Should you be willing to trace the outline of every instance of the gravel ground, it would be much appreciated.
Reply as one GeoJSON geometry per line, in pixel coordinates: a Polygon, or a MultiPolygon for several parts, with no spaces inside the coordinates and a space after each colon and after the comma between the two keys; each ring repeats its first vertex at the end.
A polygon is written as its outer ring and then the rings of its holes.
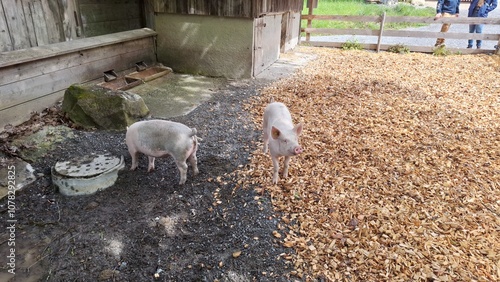
{"type": "MultiPolygon", "coordinates": [[[[249,121],[249,113],[241,108],[248,98],[259,94],[259,89],[271,81],[257,80],[234,81],[214,93],[212,98],[187,115],[170,119],[196,128],[201,141],[198,153],[199,175],[193,176],[190,167],[186,184],[178,186],[179,174],[172,158],[156,159],[156,171],[146,174],[147,158],[142,156],[136,171],[122,170],[114,186],[90,196],[66,197],[57,192],[51,181],[50,169],[57,161],[90,154],[109,153],[118,156],[123,155],[128,169],[131,160],[124,142],[125,132],[90,131],[74,130],[76,137],[67,140],[32,165],[39,178],[16,195],[16,276],[6,273],[6,256],[0,256],[0,262],[5,271],[0,272],[0,281],[271,281],[289,281],[290,262],[282,257],[293,252],[283,247],[272,232],[277,228],[280,216],[274,211],[269,198],[256,194],[252,185],[237,188],[237,181],[231,173],[246,166],[260,136],[260,132],[249,121]]],[[[0,220],[5,223],[8,217],[6,198],[0,204],[0,220]]],[[[9,254],[6,234],[1,234],[0,254],[9,254]]],[[[63,119],[54,111],[44,119],[63,119]]]]}

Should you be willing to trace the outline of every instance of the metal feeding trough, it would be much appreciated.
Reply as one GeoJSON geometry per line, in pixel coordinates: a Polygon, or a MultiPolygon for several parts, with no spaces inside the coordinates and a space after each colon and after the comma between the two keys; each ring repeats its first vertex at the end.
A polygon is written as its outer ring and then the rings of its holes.
{"type": "Polygon", "coordinates": [[[136,71],[126,75],[126,77],[134,79],[139,79],[145,82],[150,81],[167,74],[173,72],[171,68],[167,67],[164,66],[160,64],[155,66],[149,67],[143,62],[138,62],[140,63],[136,63],[136,71]]]}
{"type": "Polygon", "coordinates": [[[113,71],[115,70],[111,70],[104,72],[103,78],[104,76],[104,82],[98,84],[98,85],[105,88],[113,90],[127,90],[143,83],[144,82],[140,79],[124,76],[126,77],[118,77],[118,75],[113,71]]]}
{"type": "Polygon", "coordinates": [[[52,169],[52,181],[59,188],[59,192],[67,196],[84,195],[88,195],[107,188],[113,185],[117,179],[118,175],[118,171],[125,167],[123,155],[119,158],[111,155],[89,155],[72,159],[68,161],[57,162],[52,169]]]}

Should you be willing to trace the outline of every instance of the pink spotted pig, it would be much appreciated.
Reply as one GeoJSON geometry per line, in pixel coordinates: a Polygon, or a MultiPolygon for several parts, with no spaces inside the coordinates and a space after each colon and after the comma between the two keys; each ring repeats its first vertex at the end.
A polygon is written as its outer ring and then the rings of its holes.
{"type": "Polygon", "coordinates": [[[279,102],[272,102],[265,108],[263,120],[263,150],[266,154],[269,146],[270,153],[273,164],[273,184],[277,184],[279,177],[279,157],[284,156],[285,158],[284,163],[283,178],[287,178],[288,174],[289,163],[292,156],[298,155],[304,151],[298,142],[298,138],[302,131],[303,127],[302,122],[294,126],[292,120],[290,112],[284,104],[279,102]]]}
{"type": "Polygon", "coordinates": [[[126,137],[125,141],[132,159],[132,164],[130,170],[135,170],[138,165],[138,154],[142,153],[148,156],[149,161],[148,172],[154,170],[154,162],[156,157],[166,157],[170,155],[173,157],[180,173],[180,178],[179,185],[186,183],[188,166],[186,161],[189,160],[195,175],[199,173],[197,165],[197,159],[196,154],[198,146],[198,140],[196,128],[190,128],[183,124],[175,122],[163,120],[148,120],[146,121],[140,121],[133,124],[127,128],[126,137]]]}

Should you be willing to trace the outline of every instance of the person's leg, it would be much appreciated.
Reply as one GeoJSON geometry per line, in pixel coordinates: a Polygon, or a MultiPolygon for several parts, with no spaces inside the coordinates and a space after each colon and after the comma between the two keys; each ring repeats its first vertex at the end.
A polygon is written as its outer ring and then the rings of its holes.
{"type": "MultiPolygon", "coordinates": [[[[444,23],[441,28],[441,32],[447,32],[449,29],[451,25],[451,24],[448,23],[444,23]]],[[[436,46],[443,45],[445,43],[445,39],[443,38],[438,38],[436,41],[435,47],[436,46]]],[[[443,13],[443,17],[450,17],[455,16],[448,13],[443,13]]]]}
{"type": "MultiPolygon", "coordinates": [[[[470,25],[469,26],[469,33],[474,33],[476,29],[476,25],[472,24],[470,25]]],[[[473,39],[469,39],[468,42],[467,48],[472,48],[473,44],[473,39]]]]}
{"type": "MultiPolygon", "coordinates": [[[[477,25],[476,26],[476,33],[481,34],[483,29],[483,26],[485,25],[479,24],[477,25]]],[[[482,40],[477,40],[476,43],[477,48],[480,49],[482,45],[482,40]]]]}

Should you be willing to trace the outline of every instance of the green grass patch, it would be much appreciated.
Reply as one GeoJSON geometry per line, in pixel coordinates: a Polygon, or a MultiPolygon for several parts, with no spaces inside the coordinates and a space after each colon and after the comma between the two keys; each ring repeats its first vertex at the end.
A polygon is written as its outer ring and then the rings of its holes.
{"type": "Polygon", "coordinates": [[[390,46],[387,50],[387,52],[397,53],[400,54],[405,54],[410,53],[410,49],[404,45],[402,44],[398,44],[396,45],[390,46]]]}
{"type": "Polygon", "coordinates": [[[348,40],[348,41],[342,44],[342,50],[362,50],[363,48],[360,43],[356,40],[348,40]]]}
{"type": "MultiPolygon", "coordinates": [[[[376,4],[368,4],[363,0],[322,0],[318,2],[318,7],[313,10],[313,15],[346,15],[381,16],[385,12],[387,16],[412,16],[431,17],[435,16],[435,9],[430,7],[418,7],[405,3],[401,3],[391,6],[376,4]]],[[[380,29],[380,23],[368,22],[344,22],[340,21],[312,20],[312,28],[362,29],[380,29]]],[[[405,23],[386,23],[384,29],[402,29],[410,27],[414,27],[425,26],[425,24],[405,23]]],[[[307,5],[307,0],[305,0],[304,5],[303,14],[307,14],[308,10],[307,5]]],[[[307,20],[301,20],[301,28],[307,27],[307,20]]]]}
{"type": "Polygon", "coordinates": [[[446,49],[445,45],[440,45],[433,49],[433,55],[436,56],[447,56],[453,54],[447,49],[446,49]]]}

